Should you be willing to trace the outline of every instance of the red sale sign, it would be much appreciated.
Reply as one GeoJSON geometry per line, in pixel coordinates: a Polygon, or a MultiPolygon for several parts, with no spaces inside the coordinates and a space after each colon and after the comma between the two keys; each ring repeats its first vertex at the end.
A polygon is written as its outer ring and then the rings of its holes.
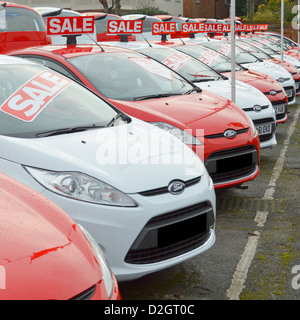
{"type": "Polygon", "coordinates": [[[95,29],[94,24],[94,16],[73,16],[71,17],[47,17],[47,35],[51,36],[56,35],[66,35],[90,33],[94,33],[95,29]]]}
{"type": "Polygon", "coordinates": [[[156,22],[152,23],[152,35],[175,34],[176,32],[176,22],[156,22]]]}
{"type": "Polygon", "coordinates": [[[143,21],[141,20],[109,20],[107,24],[107,34],[138,34],[142,33],[143,29],[143,21]]]}
{"type": "Polygon", "coordinates": [[[268,29],[268,24],[261,24],[257,25],[255,25],[251,26],[253,27],[253,31],[267,31],[268,29]]]}
{"type": "Polygon", "coordinates": [[[69,85],[73,82],[70,80],[50,71],[44,71],[33,78],[26,83],[8,98],[0,108],[1,111],[14,117],[26,122],[30,122],[34,120],[39,113],[47,106],[50,101],[69,85]]]}
{"type": "Polygon", "coordinates": [[[181,26],[181,33],[183,34],[200,33],[204,33],[205,31],[205,23],[183,23],[181,26]]]}

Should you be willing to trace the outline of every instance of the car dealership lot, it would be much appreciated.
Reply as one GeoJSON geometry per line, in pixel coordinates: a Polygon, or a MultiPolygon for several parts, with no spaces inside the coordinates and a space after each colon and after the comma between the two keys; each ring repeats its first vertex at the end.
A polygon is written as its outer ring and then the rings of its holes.
{"type": "Polygon", "coordinates": [[[236,299],[277,300],[298,300],[300,296],[300,283],[299,279],[300,259],[300,201],[299,196],[300,174],[300,98],[297,96],[297,105],[289,107],[289,118],[287,122],[277,126],[277,133],[278,145],[271,149],[263,150],[261,156],[261,174],[255,180],[244,185],[245,189],[232,189],[217,193],[217,200],[216,243],[209,251],[183,264],[142,278],[134,281],[119,283],[123,299],[218,300],[236,299]],[[238,285],[244,280],[242,291],[238,285]],[[236,292],[240,293],[237,298],[236,292]]]}

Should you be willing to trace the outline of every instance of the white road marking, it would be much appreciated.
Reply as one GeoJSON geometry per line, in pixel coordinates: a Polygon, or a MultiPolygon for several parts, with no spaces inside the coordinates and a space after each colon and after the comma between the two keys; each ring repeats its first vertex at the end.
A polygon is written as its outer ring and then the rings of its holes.
{"type": "MultiPolygon", "coordinates": [[[[227,297],[231,300],[239,300],[240,295],[244,287],[244,283],[247,277],[248,271],[256,251],[257,246],[260,234],[260,231],[255,231],[256,236],[249,236],[245,249],[238,264],[232,280],[230,288],[226,291],[227,297]]],[[[299,106],[295,113],[293,122],[291,124],[287,133],[287,135],[283,143],[283,147],[273,169],[269,184],[262,199],[268,200],[272,200],[276,189],[276,183],[279,178],[282,171],[286,156],[287,149],[289,145],[291,137],[295,130],[298,120],[300,112],[299,106]]],[[[256,216],[254,220],[259,228],[263,228],[268,216],[268,212],[264,211],[257,211],[256,216]]]]}

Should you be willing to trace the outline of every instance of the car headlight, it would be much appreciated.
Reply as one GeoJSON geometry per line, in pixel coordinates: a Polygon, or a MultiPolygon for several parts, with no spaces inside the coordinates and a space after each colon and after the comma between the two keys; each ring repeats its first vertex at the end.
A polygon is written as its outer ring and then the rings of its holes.
{"type": "Polygon", "coordinates": [[[78,224],[78,225],[84,234],[91,246],[93,250],[101,269],[102,273],[102,281],[103,279],[105,285],[108,298],[109,300],[113,292],[114,286],[114,282],[111,270],[108,264],[100,247],[88,231],[82,226],[78,224]]]}
{"type": "Polygon", "coordinates": [[[203,145],[203,143],[195,137],[189,133],[179,128],[174,126],[167,123],[161,122],[150,122],[150,124],[152,124],[158,127],[159,128],[164,130],[168,132],[176,137],[184,143],[188,145],[203,145]]]}
{"type": "Polygon", "coordinates": [[[92,177],[79,172],[59,172],[51,171],[29,167],[25,167],[25,168],[33,178],[47,189],[60,195],[79,200],[99,204],[116,206],[133,207],[137,206],[136,202],[124,193],[101,181],[92,177]]]}

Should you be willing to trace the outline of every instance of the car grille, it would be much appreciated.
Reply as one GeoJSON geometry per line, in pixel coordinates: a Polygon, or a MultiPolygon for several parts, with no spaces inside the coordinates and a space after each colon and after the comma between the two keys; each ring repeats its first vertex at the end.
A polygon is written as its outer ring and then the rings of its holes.
{"type": "MultiPolygon", "coordinates": [[[[253,107],[245,108],[242,109],[246,112],[252,111],[255,111],[254,106],[253,107]]],[[[265,106],[259,106],[261,107],[261,111],[262,110],[269,108],[269,105],[263,105],[265,106]]]]}
{"type": "Polygon", "coordinates": [[[270,92],[273,91],[277,94],[282,93],[283,90],[273,90],[266,92],[262,92],[266,95],[270,95],[270,92]]]}
{"type": "MultiPolygon", "coordinates": [[[[164,187],[158,188],[145,191],[139,193],[140,195],[145,196],[152,196],[164,194],[169,192],[168,190],[168,186],[166,186],[164,187]]],[[[198,183],[201,179],[201,177],[196,177],[196,178],[185,181],[184,180],[185,188],[186,188],[194,185],[198,183]]]]}
{"type": "Polygon", "coordinates": [[[209,202],[205,202],[171,212],[152,218],[145,226],[133,244],[126,256],[125,262],[133,264],[144,264],[160,262],[181,255],[197,248],[204,244],[210,236],[212,227],[215,221],[213,209],[209,202]]]}
{"type": "Polygon", "coordinates": [[[277,108],[275,107],[283,105],[284,106],[283,108],[283,112],[276,112],[276,120],[280,120],[285,118],[288,110],[288,108],[285,100],[281,101],[277,101],[272,103],[273,106],[276,111],[277,108]]]}
{"type": "MultiPolygon", "coordinates": [[[[207,139],[213,139],[220,138],[224,138],[224,131],[223,133],[220,133],[208,135],[203,136],[207,139]]],[[[237,135],[242,134],[248,132],[249,128],[243,128],[245,129],[235,130],[237,134],[237,135]]]]}
{"type": "Polygon", "coordinates": [[[90,288],[79,294],[70,299],[71,300],[90,300],[93,296],[95,292],[96,288],[96,285],[95,285],[90,288]]]}
{"type": "Polygon", "coordinates": [[[255,145],[249,145],[245,146],[217,151],[209,155],[205,161],[205,165],[214,183],[217,184],[224,183],[244,178],[253,174],[256,172],[259,160],[258,159],[258,154],[255,145]]]}

